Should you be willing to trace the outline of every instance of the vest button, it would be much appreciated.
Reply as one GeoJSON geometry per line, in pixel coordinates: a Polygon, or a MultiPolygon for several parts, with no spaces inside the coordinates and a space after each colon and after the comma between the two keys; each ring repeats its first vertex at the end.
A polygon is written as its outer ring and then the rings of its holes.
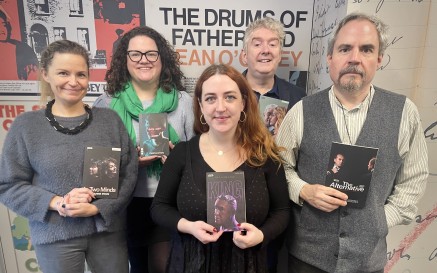
{"type": "Polygon", "coordinates": [[[342,238],[346,237],[346,233],[344,232],[343,232],[339,234],[339,237],[342,238]]]}

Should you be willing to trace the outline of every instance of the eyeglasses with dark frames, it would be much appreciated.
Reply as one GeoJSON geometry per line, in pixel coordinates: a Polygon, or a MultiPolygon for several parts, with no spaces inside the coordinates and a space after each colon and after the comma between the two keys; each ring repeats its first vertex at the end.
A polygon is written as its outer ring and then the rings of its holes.
{"type": "Polygon", "coordinates": [[[150,62],[156,62],[158,59],[160,54],[159,51],[154,50],[150,50],[145,52],[144,53],[136,50],[130,50],[126,52],[132,62],[140,62],[143,56],[150,62]]]}

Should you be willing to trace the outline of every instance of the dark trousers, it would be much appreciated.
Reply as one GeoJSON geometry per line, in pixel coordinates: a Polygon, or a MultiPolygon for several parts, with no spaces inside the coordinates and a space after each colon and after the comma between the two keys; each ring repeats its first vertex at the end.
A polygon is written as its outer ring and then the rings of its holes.
{"type": "Polygon", "coordinates": [[[167,230],[156,225],[151,218],[149,211],[153,198],[146,198],[134,197],[129,205],[127,209],[127,226],[128,250],[130,266],[130,273],[158,273],[165,272],[165,270],[170,248],[170,235],[167,230]]]}
{"type": "MultiPolygon", "coordinates": [[[[288,273],[329,273],[304,262],[300,260],[289,254],[288,261],[288,273]]],[[[364,272],[360,271],[355,273],[384,273],[384,269],[372,272],[364,272]]]]}
{"type": "Polygon", "coordinates": [[[64,240],[48,244],[34,245],[38,263],[43,273],[76,273],[85,271],[85,261],[87,262],[92,272],[99,273],[113,272],[122,273],[128,273],[129,269],[125,232],[123,231],[117,231],[115,232],[105,232],[97,233],[87,236],[64,240]]]}

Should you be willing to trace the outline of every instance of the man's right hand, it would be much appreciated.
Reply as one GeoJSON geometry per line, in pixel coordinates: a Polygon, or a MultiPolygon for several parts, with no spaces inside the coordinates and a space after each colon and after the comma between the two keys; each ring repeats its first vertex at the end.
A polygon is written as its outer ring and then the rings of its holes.
{"type": "Polygon", "coordinates": [[[342,206],[346,206],[348,197],[346,194],[339,191],[335,189],[318,184],[306,184],[302,189],[300,193],[300,197],[308,203],[314,207],[321,210],[326,212],[330,212],[342,206]]]}

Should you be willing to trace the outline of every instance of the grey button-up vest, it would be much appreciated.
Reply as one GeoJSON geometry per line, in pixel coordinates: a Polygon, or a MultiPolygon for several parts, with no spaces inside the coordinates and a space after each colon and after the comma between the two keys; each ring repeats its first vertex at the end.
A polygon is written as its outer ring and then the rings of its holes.
{"type": "MultiPolygon", "coordinates": [[[[382,269],[386,262],[386,236],[388,231],[384,208],[384,204],[393,190],[395,177],[401,164],[398,148],[400,122],[405,102],[405,96],[386,91],[375,87],[375,91],[367,116],[355,145],[374,147],[379,148],[377,161],[365,207],[361,209],[342,207],[330,213],[323,212],[305,203],[302,208],[294,205],[293,212],[294,228],[289,235],[287,243],[289,247],[290,254],[325,271],[340,273],[351,273],[361,271],[371,272],[382,269]]],[[[297,172],[302,179],[311,184],[324,184],[327,165],[329,161],[331,142],[341,142],[329,100],[327,89],[316,94],[303,99],[304,131],[297,164],[297,172]]]]}

